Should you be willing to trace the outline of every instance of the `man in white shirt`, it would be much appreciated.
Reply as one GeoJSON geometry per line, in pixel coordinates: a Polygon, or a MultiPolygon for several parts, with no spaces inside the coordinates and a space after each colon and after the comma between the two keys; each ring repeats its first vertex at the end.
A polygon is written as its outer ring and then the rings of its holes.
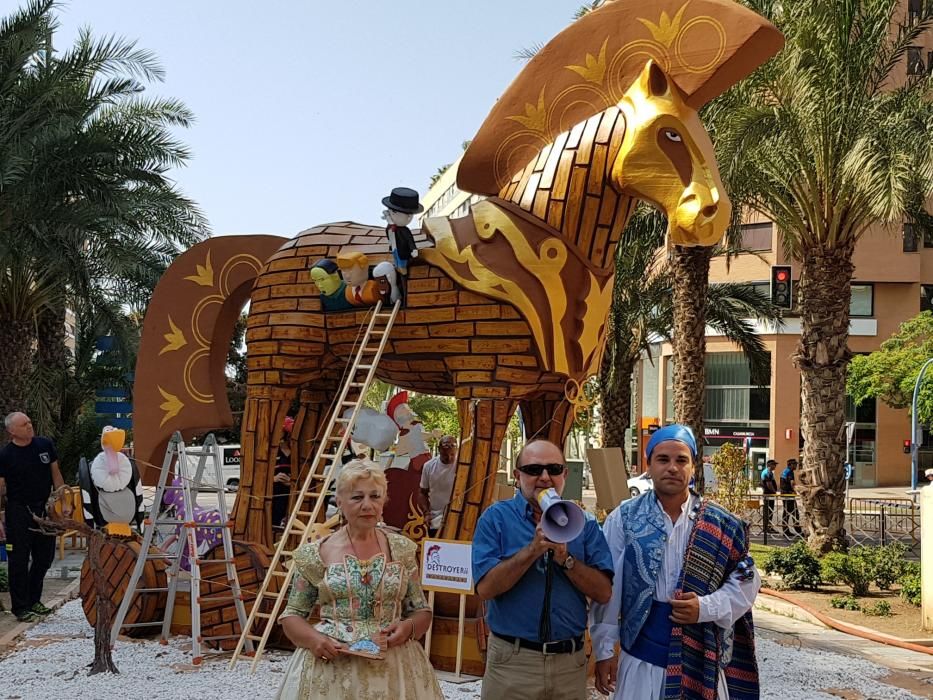
{"type": "Polygon", "coordinates": [[[761,581],[747,552],[746,528],[740,519],[689,490],[689,483],[697,458],[697,447],[691,431],[685,426],[673,424],[656,431],[647,445],[648,471],[655,488],[622,504],[609,515],[603,527],[615,564],[612,596],[607,604],[592,603],[590,632],[596,659],[596,689],[618,699],[651,700],[667,697],[716,697],[720,700],[758,698],[758,678],[750,611],[761,581]],[[613,647],[619,642],[621,649],[617,658],[613,647]]]}
{"type": "Polygon", "coordinates": [[[438,443],[438,455],[425,463],[422,472],[420,484],[420,499],[422,510],[430,513],[429,530],[429,535],[434,538],[442,526],[446,508],[450,501],[456,473],[457,453],[457,446],[455,438],[449,435],[444,435],[438,443]]]}

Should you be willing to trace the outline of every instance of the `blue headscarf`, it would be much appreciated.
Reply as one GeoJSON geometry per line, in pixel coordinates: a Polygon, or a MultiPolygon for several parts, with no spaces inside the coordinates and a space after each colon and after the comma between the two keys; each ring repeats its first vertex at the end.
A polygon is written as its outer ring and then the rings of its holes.
{"type": "Polygon", "coordinates": [[[670,441],[677,441],[682,443],[688,447],[694,460],[697,458],[697,445],[693,434],[690,428],[681,424],[671,424],[663,427],[653,433],[650,438],[646,450],[646,455],[649,462],[654,448],[663,442],[670,441]]]}

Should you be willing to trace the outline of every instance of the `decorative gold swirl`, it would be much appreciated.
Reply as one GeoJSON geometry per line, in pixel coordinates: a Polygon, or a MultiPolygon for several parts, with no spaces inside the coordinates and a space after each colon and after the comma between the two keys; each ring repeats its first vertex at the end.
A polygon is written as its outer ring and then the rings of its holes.
{"type": "Polygon", "coordinates": [[[409,496],[409,505],[408,520],[401,533],[416,543],[428,536],[428,528],[426,520],[426,516],[415,503],[415,493],[409,496]]]}

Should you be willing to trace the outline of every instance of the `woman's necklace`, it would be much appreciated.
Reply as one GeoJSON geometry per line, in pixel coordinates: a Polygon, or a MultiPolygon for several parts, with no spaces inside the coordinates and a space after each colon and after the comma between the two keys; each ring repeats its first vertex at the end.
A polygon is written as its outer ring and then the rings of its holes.
{"type": "MultiPolygon", "coordinates": [[[[354,542],[348,530],[346,534],[355,558],[356,558],[362,573],[363,565],[363,561],[358,554],[354,542]]],[[[369,586],[371,582],[371,569],[372,565],[371,560],[366,560],[368,567],[365,572],[361,576],[362,585],[369,586]]],[[[378,537],[377,542],[378,544],[378,537]]]]}

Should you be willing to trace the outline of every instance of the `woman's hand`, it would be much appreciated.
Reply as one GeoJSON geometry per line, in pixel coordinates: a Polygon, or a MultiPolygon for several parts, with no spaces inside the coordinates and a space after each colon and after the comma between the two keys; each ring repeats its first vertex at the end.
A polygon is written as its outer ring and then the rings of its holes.
{"type": "Polygon", "coordinates": [[[407,618],[391,624],[382,630],[386,637],[387,647],[399,646],[410,640],[414,635],[414,620],[411,618],[407,618]]]}
{"type": "Polygon", "coordinates": [[[319,659],[326,662],[331,660],[342,654],[346,646],[330,637],[312,628],[311,632],[308,633],[308,643],[307,648],[319,659]]]}

